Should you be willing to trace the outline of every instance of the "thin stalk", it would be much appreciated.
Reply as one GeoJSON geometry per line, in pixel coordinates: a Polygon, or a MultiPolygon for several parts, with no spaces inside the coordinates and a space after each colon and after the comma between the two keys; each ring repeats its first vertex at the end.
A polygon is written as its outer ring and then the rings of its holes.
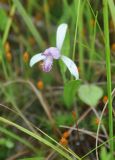
{"type": "Polygon", "coordinates": [[[2,59],[2,66],[5,77],[7,80],[8,76],[7,69],[6,68],[3,56],[3,48],[1,53],[0,51],[0,54],[2,54],[1,61],[2,59]]]}
{"type": "Polygon", "coordinates": [[[93,34],[91,44],[92,54],[90,54],[90,61],[92,61],[94,57],[95,48],[96,34],[96,26],[97,20],[98,12],[97,12],[95,17],[93,29],[93,34]]]}
{"type": "Polygon", "coordinates": [[[76,5],[78,4],[76,11],[77,9],[77,16],[76,23],[75,34],[74,39],[73,52],[72,58],[74,61],[75,57],[75,53],[76,45],[77,36],[78,24],[79,19],[80,5],[80,0],[74,2],[76,2],[75,6],[76,5]]]}
{"type": "MultiPolygon", "coordinates": [[[[15,5],[13,5],[10,12],[10,16],[7,22],[5,30],[3,36],[2,43],[2,45],[3,47],[8,37],[10,29],[12,22],[12,18],[15,12],[15,8],[16,10],[15,5]]],[[[5,62],[3,57],[3,53],[2,54],[2,66],[4,73],[6,79],[8,79],[8,73],[7,69],[5,65],[5,62]]],[[[3,52],[3,49],[2,51],[3,52]]]]}
{"type": "Polygon", "coordinates": [[[48,1],[46,0],[44,0],[44,10],[45,20],[46,26],[48,37],[49,42],[51,42],[50,34],[50,30],[49,29],[51,28],[50,21],[50,15],[49,10],[48,1]]]}
{"type": "Polygon", "coordinates": [[[114,0],[108,0],[108,4],[110,9],[111,14],[114,25],[114,30],[115,28],[115,5],[114,0]]]}
{"type": "MultiPolygon", "coordinates": [[[[96,26],[97,24],[99,31],[100,29],[100,33],[103,39],[104,39],[104,37],[103,32],[99,23],[97,19],[96,24],[97,22],[96,26]]],[[[91,11],[94,18],[96,17],[95,12],[94,12],[92,7],[89,1],[90,0],[87,0],[87,2],[91,11]]]]}
{"type": "Polygon", "coordinates": [[[2,42],[3,46],[4,45],[7,39],[9,32],[12,22],[13,19],[12,18],[15,12],[16,7],[14,6],[16,5],[13,5],[10,12],[10,16],[7,23],[3,37],[2,42]]]}
{"type": "MultiPolygon", "coordinates": [[[[96,28],[97,20],[98,12],[95,17],[94,24],[94,26],[92,26],[92,30],[91,35],[92,35],[91,42],[90,46],[91,44],[91,50],[92,50],[89,55],[89,58],[90,62],[93,60],[94,60],[94,56],[96,51],[95,47],[96,35],[96,28]]],[[[88,69],[88,77],[90,77],[92,73],[91,70],[91,64],[92,63],[90,63],[88,69]]]]}
{"type": "MultiPolygon", "coordinates": [[[[81,156],[81,160],[82,160],[92,153],[97,149],[103,146],[107,143],[113,141],[115,138],[115,136],[111,137],[113,138],[107,140],[103,143],[102,143],[93,149],[91,150],[82,157],[81,156]]],[[[111,160],[112,160],[112,159],[111,158],[111,160]]]]}
{"type": "Polygon", "coordinates": [[[81,77],[84,77],[84,53],[83,55],[84,49],[82,45],[83,39],[83,9],[84,5],[82,5],[80,12],[80,19],[78,27],[78,30],[79,34],[78,32],[79,36],[79,40],[80,44],[78,45],[79,53],[79,59],[80,67],[81,77]]]}
{"type": "MultiPolygon", "coordinates": [[[[107,80],[107,84],[108,98],[108,102],[109,118],[109,134],[110,140],[113,136],[113,124],[112,109],[112,103],[111,88],[111,73],[110,58],[110,47],[109,43],[110,45],[109,38],[109,32],[108,17],[108,7],[107,0],[103,0],[103,15],[104,25],[104,29],[105,45],[106,60],[106,64],[107,80]]],[[[112,155],[111,160],[113,160],[113,152],[114,148],[113,145],[113,141],[110,141],[110,145],[111,157],[112,155]]]]}

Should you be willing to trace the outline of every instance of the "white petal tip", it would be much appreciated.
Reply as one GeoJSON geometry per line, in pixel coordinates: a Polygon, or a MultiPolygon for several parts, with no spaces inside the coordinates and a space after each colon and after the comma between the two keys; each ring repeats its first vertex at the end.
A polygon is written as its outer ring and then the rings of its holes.
{"type": "Polygon", "coordinates": [[[77,81],[79,78],[79,74],[78,69],[75,63],[69,58],[65,56],[61,56],[62,61],[63,61],[69,70],[70,72],[75,78],[77,81]]]}
{"type": "Polygon", "coordinates": [[[32,59],[31,59],[29,64],[31,68],[33,65],[34,65],[32,61],[32,59]]]}
{"type": "Polygon", "coordinates": [[[79,80],[79,75],[78,74],[75,76],[76,80],[79,80]]]}
{"type": "Polygon", "coordinates": [[[45,57],[45,56],[41,54],[43,53],[40,53],[35,55],[31,58],[30,62],[29,66],[30,64],[30,68],[31,67],[36,63],[46,58],[45,57]]]}
{"type": "Polygon", "coordinates": [[[34,64],[38,62],[37,61],[34,57],[34,55],[30,60],[30,65],[29,63],[30,67],[33,67],[34,64]]]}
{"type": "Polygon", "coordinates": [[[60,24],[58,28],[62,28],[63,27],[66,31],[68,26],[66,23],[61,23],[63,24],[60,24]]]}
{"type": "Polygon", "coordinates": [[[63,23],[59,25],[57,29],[56,42],[56,47],[60,50],[61,50],[64,40],[66,33],[68,25],[65,23],[63,23]]]}

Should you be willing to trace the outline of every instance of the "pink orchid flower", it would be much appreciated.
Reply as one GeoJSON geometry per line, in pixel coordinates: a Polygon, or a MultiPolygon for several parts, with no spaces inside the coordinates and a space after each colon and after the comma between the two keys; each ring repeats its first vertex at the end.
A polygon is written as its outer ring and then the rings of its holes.
{"type": "Polygon", "coordinates": [[[59,25],[57,29],[56,38],[56,47],[51,47],[47,49],[42,53],[39,53],[33,56],[30,61],[30,65],[31,67],[36,63],[42,60],[43,61],[43,65],[42,68],[44,72],[48,72],[52,69],[53,61],[54,60],[56,60],[61,59],[63,62],[67,67],[71,74],[77,79],[79,79],[79,75],[77,67],[75,63],[69,58],[68,57],[61,54],[61,50],[65,37],[67,30],[67,26],[68,28],[67,24],[63,23],[64,24],[59,25]]]}

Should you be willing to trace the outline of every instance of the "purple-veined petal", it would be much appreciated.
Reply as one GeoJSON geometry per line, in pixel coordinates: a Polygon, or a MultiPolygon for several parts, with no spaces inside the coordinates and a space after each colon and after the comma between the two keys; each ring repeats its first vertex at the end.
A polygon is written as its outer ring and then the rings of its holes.
{"type": "Polygon", "coordinates": [[[60,50],[61,50],[64,40],[66,34],[67,28],[68,27],[66,23],[64,23],[58,26],[60,27],[57,28],[56,39],[56,47],[60,50]]]}
{"type": "Polygon", "coordinates": [[[52,47],[48,48],[50,49],[51,56],[55,59],[59,59],[60,57],[60,50],[59,52],[58,48],[52,47]]]}
{"type": "Polygon", "coordinates": [[[47,57],[45,56],[41,53],[40,53],[35,55],[31,58],[30,63],[30,67],[31,67],[36,63],[40,61],[45,59],[47,57]]]}
{"type": "Polygon", "coordinates": [[[71,59],[67,57],[62,55],[61,58],[61,59],[67,67],[72,75],[75,76],[76,79],[79,79],[79,75],[78,70],[76,65],[71,59]]]}
{"type": "Polygon", "coordinates": [[[43,63],[43,64],[42,68],[44,72],[49,72],[52,68],[53,61],[53,57],[51,56],[47,56],[43,63]]]}
{"type": "Polygon", "coordinates": [[[59,52],[58,48],[55,47],[51,47],[47,49],[43,52],[43,56],[44,54],[47,58],[47,56],[51,56],[55,59],[59,59],[60,57],[60,50],[59,52]]]}

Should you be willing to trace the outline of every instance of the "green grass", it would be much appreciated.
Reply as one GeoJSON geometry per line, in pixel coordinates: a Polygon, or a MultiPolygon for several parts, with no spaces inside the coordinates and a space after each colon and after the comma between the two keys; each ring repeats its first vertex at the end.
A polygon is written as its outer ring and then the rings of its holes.
{"type": "Polygon", "coordinates": [[[0,152],[0,159],[6,159],[16,155],[19,153],[18,159],[22,158],[30,158],[34,157],[46,159],[48,156],[53,159],[57,160],[70,159],[68,160],[76,159],[80,160],[85,159],[92,160],[92,158],[103,160],[101,155],[104,153],[103,145],[105,148],[105,152],[114,159],[113,155],[115,143],[114,140],[114,130],[115,126],[112,109],[114,113],[114,98],[115,78],[115,61],[115,49],[112,47],[115,42],[114,37],[115,25],[115,5],[113,0],[103,0],[103,4],[99,0],[95,1],[87,0],[79,1],[81,0],[60,0],[56,1],[48,0],[30,0],[26,1],[20,0],[11,0],[4,3],[4,6],[0,0],[0,8],[2,5],[2,10],[0,13],[0,19],[1,23],[0,30],[0,105],[0,140],[11,140],[14,144],[14,148],[8,148],[1,144],[0,145],[3,154],[0,152]],[[57,26],[62,23],[68,23],[68,30],[62,50],[62,54],[71,58],[77,65],[79,67],[80,81],[73,80],[65,65],[55,60],[51,72],[47,73],[42,72],[41,67],[41,63],[37,64],[32,68],[30,68],[28,60],[26,64],[23,59],[23,55],[27,51],[30,59],[34,54],[42,52],[47,48],[51,46],[55,47],[56,32],[57,26]],[[58,142],[62,139],[64,131],[70,131],[70,136],[66,139],[68,144],[64,146],[58,142]],[[7,53],[4,46],[7,41],[10,45],[10,51],[12,56],[12,60],[10,63],[6,56],[7,53]],[[89,135],[73,130],[77,130],[77,125],[79,130],[80,129],[95,133],[93,136],[93,142],[89,135]],[[28,151],[27,155],[21,155],[17,148],[21,145],[28,151]],[[103,113],[103,109],[106,105],[103,99],[104,96],[108,96],[108,110],[103,113]],[[37,81],[42,81],[44,86],[42,90],[37,86],[37,81]],[[99,125],[97,124],[96,117],[101,117],[99,125]],[[99,95],[95,89],[98,88],[103,95],[99,95]],[[66,129],[71,126],[76,127],[73,129],[66,129]]]}
{"type": "MultiPolygon", "coordinates": [[[[108,98],[108,102],[109,118],[109,137],[112,138],[113,136],[113,122],[112,107],[113,109],[112,104],[112,97],[111,93],[112,91],[111,87],[112,89],[111,76],[111,68],[110,53],[110,46],[109,35],[109,31],[108,16],[108,5],[107,0],[103,0],[103,7],[104,5],[103,11],[104,19],[103,17],[104,21],[104,31],[105,41],[105,45],[106,61],[106,66],[107,80],[107,84],[108,98]]],[[[113,148],[114,146],[113,141],[110,141],[110,145],[111,157],[112,160],[114,159],[113,154],[114,148],[113,148]]]]}

